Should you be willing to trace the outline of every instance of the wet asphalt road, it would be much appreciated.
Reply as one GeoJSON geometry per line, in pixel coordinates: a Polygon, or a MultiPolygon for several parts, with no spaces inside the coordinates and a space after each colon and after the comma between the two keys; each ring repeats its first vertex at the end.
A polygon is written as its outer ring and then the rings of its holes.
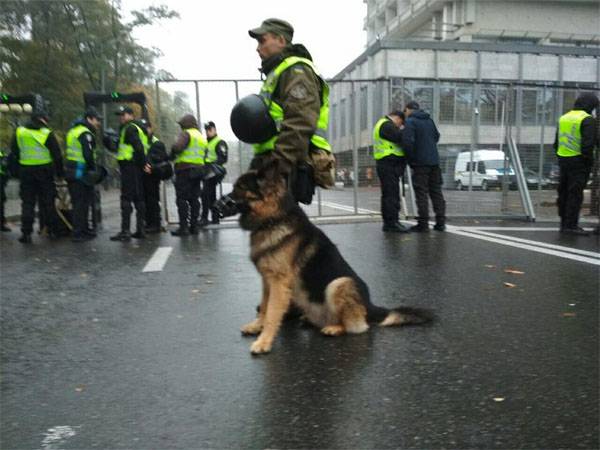
{"type": "MultiPolygon", "coordinates": [[[[433,308],[439,320],[426,328],[372,329],[365,335],[328,338],[295,322],[284,325],[271,354],[253,358],[248,351],[252,339],[240,336],[239,326],[251,320],[260,295],[260,282],[248,258],[248,235],[238,229],[209,230],[181,241],[165,234],[125,245],[107,241],[116,226],[114,219],[95,241],[77,245],[67,241],[47,242],[37,238],[31,248],[18,244],[16,232],[1,237],[1,403],[0,448],[6,449],[386,448],[586,448],[598,448],[599,266],[447,233],[383,236],[377,223],[326,225],[322,227],[369,286],[375,303],[389,307],[404,304],[433,308]],[[173,251],[162,272],[142,273],[143,268],[158,246],[173,246],[173,251]],[[520,270],[522,275],[503,272],[508,268],[520,270]]],[[[596,238],[561,238],[554,232],[505,232],[510,235],[599,252],[596,238]]]]}

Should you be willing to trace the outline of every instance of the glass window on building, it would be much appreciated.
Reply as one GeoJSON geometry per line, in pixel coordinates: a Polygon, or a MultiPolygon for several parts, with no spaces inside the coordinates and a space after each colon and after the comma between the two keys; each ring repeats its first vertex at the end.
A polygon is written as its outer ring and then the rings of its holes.
{"type": "Polygon", "coordinates": [[[537,116],[537,93],[538,93],[536,88],[522,88],[522,98],[521,121],[522,125],[535,125],[537,116]]]}
{"type": "Polygon", "coordinates": [[[345,137],[347,133],[346,132],[346,99],[342,99],[340,102],[340,137],[345,137]]]}
{"type": "Polygon", "coordinates": [[[553,125],[557,119],[556,114],[556,96],[554,90],[550,88],[545,88],[547,89],[540,88],[538,92],[537,115],[537,124],[553,125]]]}
{"type": "Polygon", "coordinates": [[[472,86],[464,87],[457,85],[456,89],[455,100],[455,123],[462,124],[471,123],[472,119],[473,88],[472,86]]]}
{"type": "Polygon", "coordinates": [[[337,104],[333,104],[331,107],[330,119],[329,122],[332,126],[329,128],[331,135],[332,140],[334,140],[338,138],[337,131],[337,111],[338,107],[337,104]]]}
{"type": "Polygon", "coordinates": [[[360,129],[365,130],[369,128],[368,123],[368,91],[367,86],[362,86],[360,89],[360,106],[359,110],[360,120],[360,129]]]}
{"type": "Polygon", "coordinates": [[[439,112],[439,119],[440,123],[450,124],[454,123],[455,111],[455,87],[456,86],[444,83],[440,85],[439,112]]]}

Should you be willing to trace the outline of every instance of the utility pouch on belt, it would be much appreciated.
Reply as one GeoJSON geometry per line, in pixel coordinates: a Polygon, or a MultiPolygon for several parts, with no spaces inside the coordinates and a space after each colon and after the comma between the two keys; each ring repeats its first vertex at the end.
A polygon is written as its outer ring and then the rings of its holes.
{"type": "Polygon", "coordinates": [[[315,191],[315,180],[313,168],[308,164],[304,162],[300,162],[295,166],[290,175],[289,186],[292,194],[295,200],[301,203],[309,205],[312,203],[312,199],[315,191]]]}
{"type": "Polygon", "coordinates": [[[316,147],[311,146],[309,153],[310,162],[314,169],[314,180],[315,184],[325,189],[333,187],[335,182],[335,158],[332,153],[316,147]]]}

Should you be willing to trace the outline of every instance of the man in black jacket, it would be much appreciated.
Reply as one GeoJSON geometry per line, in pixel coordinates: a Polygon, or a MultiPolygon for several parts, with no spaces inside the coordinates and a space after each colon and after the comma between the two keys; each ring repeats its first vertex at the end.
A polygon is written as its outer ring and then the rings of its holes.
{"type": "Polygon", "coordinates": [[[412,101],[406,105],[404,110],[406,121],[402,140],[408,163],[412,169],[412,176],[418,212],[417,225],[411,227],[411,231],[418,232],[429,232],[429,214],[428,195],[431,200],[436,219],[435,230],[440,231],[445,231],[445,202],[442,191],[443,180],[439,162],[439,158],[437,146],[440,136],[436,126],[429,114],[421,110],[418,102],[412,101]]]}
{"type": "Polygon", "coordinates": [[[31,236],[35,214],[35,205],[38,201],[40,217],[44,218],[45,224],[48,228],[48,237],[53,238],[57,237],[58,219],[54,205],[56,194],[56,188],[54,178],[64,178],[64,173],[61,149],[53,131],[48,128],[49,115],[44,111],[37,110],[33,112],[30,122],[17,128],[11,144],[12,155],[19,164],[20,192],[22,202],[21,225],[22,236],[18,239],[20,243],[28,244],[32,242],[31,236]]]}
{"type": "Polygon", "coordinates": [[[558,210],[561,221],[560,231],[566,234],[585,235],[589,234],[578,225],[580,211],[583,200],[583,192],[588,180],[593,163],[593,154],[596,143],[596,124],[591,112],[598,107],[599,101],[597,95],[588,91],[578,96],[574,104],[573,109],[565,114],[559,119],[554,146],[558,157],[560,170],[558,190],[558,210]]]}
{"type": "Polygon", "coordinates": [[[144,168],[143,181],[146,216],[146,233],[160,233],[162,230],[161,224],[160,189],[162,164],[168,164],[168,156],[165,145],[159,138],[154,135],[152,126],[149,122],[145,122],[145,131],[149,141],[149,147],[147,157],[147,162],[144,168]]]}
{"type": "Polygon", "coordinates": [[[95,133],[100,127],[102,118],[95,108],[91,107],[86,110],[83,118],[76,120],[67,134],[66,139],[67,145],[65,167],[65,177],[67,181],[73,209],[73,223],[72,242],[81,242],[96,235],[88,226],[89,212],[93,205],[95,194],[93,184],[84,181],[85,175],[96,170],[95,151],[96,144],[95,133]]]}
{"type": "Polygon", "coordinates": [[[119,116],[121,124],[117,158],[121,175],[121,231],[109,240],[127,242],[133,237],[138,239],[145,238],[144,220],[145,216],[145,209],[142,176],[146,162],[144,145],[147,141],[147,137],[139,125],[134,122],[134,112],[129,106],[121,106],[115,114],[119,116]],[[136,213],[136,232],[131,235],[130,228],[131,214],[133,210],[132,203],[135,207],[136,213]]]}
{"type": "Polygon", "coordinates": [[[216,200],[216,192],[217,186],[222,180],[226,173],[224,165],[227,161],[228,155],[228,147],[226,141],[222,139],[217,135],[216,126],[214,122],[210,121],[204,125],[208,144],[205,159],[205,164],[207,167],[207,174],[203,180],[201,197],[202,201],[202,207],[201,220],[199,224],[201,227],[208,225],[208,214],[211,210],[211,220],[212,224],[219,224],[219,216],[212,208],[216,200]]]}

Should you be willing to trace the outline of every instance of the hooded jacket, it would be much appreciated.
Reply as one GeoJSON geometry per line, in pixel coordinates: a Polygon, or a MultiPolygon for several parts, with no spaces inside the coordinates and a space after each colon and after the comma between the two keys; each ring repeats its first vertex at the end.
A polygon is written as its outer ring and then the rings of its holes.
{"type": "MultiPolygon", "coordinates": [[[[580,126],[581,138],[581,156],[576,156],[568,159],[577,158],[582,159],[585,164],[589,166],[593,165],[593,159],[594,149],[597,144],[597,134],[596,130],[597,126],[596,121],[593,117],[587,117],[582,121],[580,126]]],[[[573,110],[582,110],[590,114],[598,107],[599,102],[595,94],[589,93],[582,93],[576,100],[573,107],[573,110]]],[[[557,126],[553,148],[554,147],[555,153],[558,148],[558,141],[559,127],[557,126]]],[[[563,157],[558,156],[559,159],[563,157]]]]}
{"type": "MultiPolygon", "coordinates": [[[[45,145],[48,149],[52,158],[55,176],[60,178],[64,177],[64,172],[62,154],[59,144],[53,131],[51,131],[46,140],[45,145]]],[[[11,158],[15,161],[19,161],[20,157],[20,151],[15,134],[11,143],[11,158]]],[[[26,128],[38,130],[45,127],[48,128],[47,125],[38,119],[32,118],[25,126],[26,128]]]]}
{"type": "Polygon", "coordinates": [[[436,126],[429,114],[421,110],[416,110],[405,120],[405,127],[402,133],[402,146],[407,158],[408,163],[412,166],[428,166],[439,165],[439,156],[437,146],[440,136],[436,126]]]}
{"type": "MultiPolygon", "coordinates": [[[[311,136],[316,132],[321,104],[321,85],[317,76],[309,66],[299,63],[282,72],[272,99],[280,105],[284,112],[284,119],[281,124],[281,129],[272,154],[289,165],[295,165],[300,161],[308,161],[308,153],[311,136]]],[[[262,62],[260,72],[266,76],[273,70],[285,59],[291,56],[296,56],[312,60],[310,53],[302,44],[289,44],[281,53],[266,59],[262,62]]]]}

